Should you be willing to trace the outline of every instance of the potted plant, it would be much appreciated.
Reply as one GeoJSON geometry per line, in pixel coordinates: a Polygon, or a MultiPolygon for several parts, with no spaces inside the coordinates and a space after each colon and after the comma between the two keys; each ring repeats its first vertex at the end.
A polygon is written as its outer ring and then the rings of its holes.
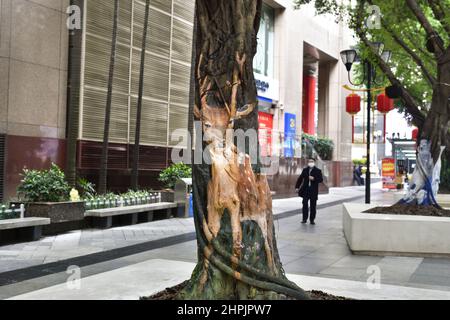
{"type": "Polygon", "coordinates": [[[175,202],[174,195],[174,191],[175,185],[178,180],[185,178],[192,178],[192,168],[184,163],[177,163],[179,164],[174,164],[169,167],[161,172],[159,176],[159,181],[163,183],[163,184],[166,189],[161,192],[162,202],[175,202]]]}
{"type": "Polygon", "coordinates": [[[64,172],[54,163],[49,170],[35,170],[23,169],[23,178],[18,189],[18,195],[21,202],[25,204],[25,217],[43,217],[51,219],[51,225],[43,229],[45,234],[51,234],[80,228],[84,219],[84,202],[80,201],[70,201],[71,188],[65,179],[64,172]]]}

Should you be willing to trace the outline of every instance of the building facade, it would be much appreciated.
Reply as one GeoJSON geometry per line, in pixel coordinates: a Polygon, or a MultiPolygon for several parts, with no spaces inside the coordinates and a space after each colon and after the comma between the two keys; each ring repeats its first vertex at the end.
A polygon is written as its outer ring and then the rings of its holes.
{"type": "MultiPolygon", "coordinates": [[[[0,103],[2,115],[0,122],[0,158],[4,162],[3,181],[5,198],[13,196],[23,167],[42,169],[54,162],[64,168],[71,160],[76,162],[77,173],[96,183],[98,176],[103,132],[112,30],[113,0],[49,0],[37,1],[15,0],[0,0],[0,103]],[[80,9],[80,19],[77,25],[76,7],[80,9]],[[76,153],[71,151],[72,141],[76,141],[76,153]],[[68,21],[76,22],[69,29],[68,21]]],[[[290,0],[267,0],[264,5],[254,68],[258,90],[262,153],[280,157],[280,172],[271,178],[272,188],[280,195],[287,195],[303,163],[301,151],[301,136],[302,132],[331,138],[336,145],[333,161],[323,162],[330,186],[349,184],[347,174],[351,180],[352,121],[345,111],[345,92],[341,87],[348,82],[346,71],[339,59],[339,52],[351,45],[351,34],[331,18],[315,16],[311,7],[294,10],[290,0]]],[[[171,151],[180,141],[171,141],[171,133],[178,128],[187,128],[189,121],[189,97],[194,7],[194,0],[151,0],[146,58],[141,140],[140,179],[141,186],[158,188],[157,174],[171,163],[171,151]]],[[[137,95],[145,1],[137,0],[121,0],[120,5],[117,59],[113,88],[109,159],[108,186],[110,190],[125,190],[129,187],[134,141],[137,95]]]]}

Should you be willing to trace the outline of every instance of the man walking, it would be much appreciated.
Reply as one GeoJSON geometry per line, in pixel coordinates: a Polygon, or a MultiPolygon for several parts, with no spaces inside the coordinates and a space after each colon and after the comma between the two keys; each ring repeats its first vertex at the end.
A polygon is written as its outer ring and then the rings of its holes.
{"type": "Polygon", "coordinates": [[[319,184],[323,182],[323,178],[322,171],[316,167],[314,158],[308,161],[308,167],[304,169],[296,184],[296,190],[298,188],[299,196],[303,198],[303,219],[302,224],[306,224],[308,220],[308,215],[310,220],[311,225],[315,225],[316,209],[319,191],[319,184]],[[310,206],[310,217],[309,214],[309,204],[310,206]]]}

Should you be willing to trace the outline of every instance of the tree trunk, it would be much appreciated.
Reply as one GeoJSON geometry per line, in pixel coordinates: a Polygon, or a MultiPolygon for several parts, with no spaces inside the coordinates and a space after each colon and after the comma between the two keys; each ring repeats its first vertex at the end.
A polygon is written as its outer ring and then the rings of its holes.
{"type": "Polygon", "coordinates": [[[450,46],[438,60],[438,79],[437,83],[433,89],[433,94],[432,103],[424,125],[421,131],[417,159],[417,165],[410,184],[410,188],[402,201],[408,203],[416,203],[420,205],[431,205],[439,207],[436,198],[439,188],[441,172],[441,158],[443,151],[448,144],[449,129],[450,99],[450,46]]]}
{"type": "Polygon", "coordinates": [[[112,105],[112,96],[114,73],[117,50],[118,19],[119,7],[119,0],[115,0],[114,5],[113,31],[112,38],[112,42],[110,62],[110,66],[108,84],[107,98],[105,112],[105,116],[103,142],[101,160],[100,166],[99,183],[99,188],[98,192],[101,194],[105,194],[107,190],[107,181],[108,159],[109,138],[110,120],[112,105]]]}
{"type": "Polygon", "coordinates": [[[437,163],[440,152],[441,145],[446,147],[449,127],[450,101],[450,47],[448,47],[444,54],[438,59],[438,80],[436,85],[433,89],[433,95],[432,104],[423,128],[421,135],[422,139],[430,140],[432,145],[432,153],[434,161],[437,163]]]}
{"type": "Polygon", "coordinates": [[[196,37],[196,49],[195,116],[202,121],[205,144],[195,146],[210,155],[212,163],[193,164],[194,215],[199,247],[199,262],[188,285],[179,295],[179,299],[283,299],[288,298],[307,299],[308,295],[286,278],[278,253],[272,215],[272,200],[266,178],[259,170],[259,165],[252,166],[248,155],[250,147],[246,145],[245,150],[238,150],[232,141],[223,137],[226,129],[258,130],[257,94],[253,72],[253,60],[256,50],[256,38],[259,26],[262,0],[197,0],[196,15],[198,30],[196,37]]]}
{"type": "Polygon", "coordinates": [[[133,157],[132,180],[132,188],[137,191],[139,187],[139,169],[140,147],[141,120],[142,110],[142,104],[144,85],[145,62],[146,52],[147,32],[149,20],[150,0],[146,0],[145,15],[143,29],[143,34],[141,50],[140,74],[139,81],[139,87],[137,107],[136,115],[135,136],[134,152],[133,157]]]}

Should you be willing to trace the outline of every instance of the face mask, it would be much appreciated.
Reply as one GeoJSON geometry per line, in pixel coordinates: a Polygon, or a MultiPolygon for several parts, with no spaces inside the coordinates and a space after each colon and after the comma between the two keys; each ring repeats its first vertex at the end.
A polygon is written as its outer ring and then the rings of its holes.
{"type": "Polygon", "coordinates": [[[314,168],[315,167],[315,163],[310,163],[307,165],[311,168],[314,168]]]}

